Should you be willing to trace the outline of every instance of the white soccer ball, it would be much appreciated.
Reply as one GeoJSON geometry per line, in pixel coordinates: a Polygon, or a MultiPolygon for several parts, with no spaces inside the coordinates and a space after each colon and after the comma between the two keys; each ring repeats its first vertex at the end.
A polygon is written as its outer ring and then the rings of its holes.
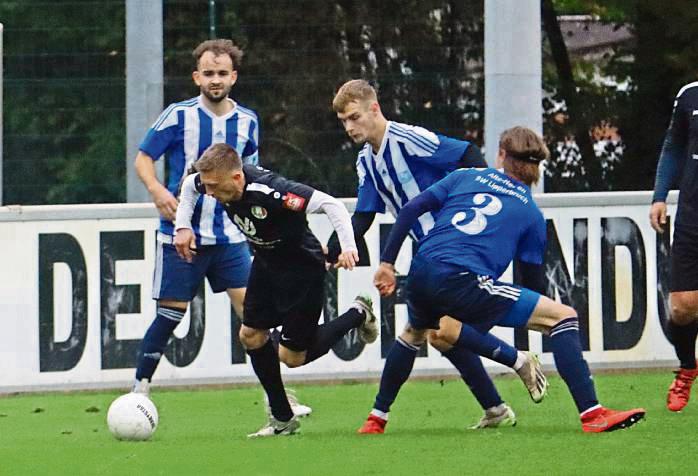
{"type": "Polygon", "coordinates": [[[139,393],[129,393],[119,397],[113,401],[108,410],[107,419],[108,426],[112,434],[119,440],[133,440],[140,441],[149,439],[157,428],[159,419],[157,409],[153,403],[146,395],[139,393]]]}

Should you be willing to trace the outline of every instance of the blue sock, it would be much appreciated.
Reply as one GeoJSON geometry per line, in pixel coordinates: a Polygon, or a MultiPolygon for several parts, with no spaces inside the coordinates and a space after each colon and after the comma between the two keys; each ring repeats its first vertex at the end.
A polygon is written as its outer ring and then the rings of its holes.
{"type": "Polygon", "coordinates": [[[379,392],[376,397],[374,408],[383,412],[388,413],[392,404],[396,398],[401,387],[407,380],[412,370],[417,352],[419,348],[405,342],[399,337],[398,337],[388,353],[381,377],[379,392]]]}
{"type": "Polygon", "coordinates": [[[162,307],[158,305],[156,318],[151,324],[146,333],[141,343],[138,356],[138,364],[136,372],[136,380],[139,381],[145,378],[150,382],[168,342],[178,324],[180,323],[184,315],[184,311],[178,309],[166,307],[162,307]]]}
{"type": "Polygon", "coordinates": [[[481,334],[469,325],[462,324],[461,331],[455,346],[462,346],[480,355],[512,368],[516,361],[518,353],[517,349],[489,333],[481,334]]]}
{"type": "Polygon", "coordinates": [[[273,345],[269,338],[262,348],[247,350],[253,369],[265,391],[267,395],[272,414],[278,421],[288,421],[294,416],[287,398],[281,375],[279,359],[278,354],[273,345]]]}
{"type": "Polygon", "coordinates": [[[460,373],[463,380],[468,386],[473,394],[484,410],[502,404],[503,402],[498,392],[491,379],[485,370],[480,358],[473,352],[463,347],[455,346],[441,355],[448,359],[460,373]]]}
{"type": "Polygon", "coordinates": [[[598,404],[593,382],[588,366],[583,357],[579,334],[579,320],[575,317],[562,320],[551,329],[550,334],[553,354],[557,370],[568,387],[580,414],[584,411],[598,404]]]}

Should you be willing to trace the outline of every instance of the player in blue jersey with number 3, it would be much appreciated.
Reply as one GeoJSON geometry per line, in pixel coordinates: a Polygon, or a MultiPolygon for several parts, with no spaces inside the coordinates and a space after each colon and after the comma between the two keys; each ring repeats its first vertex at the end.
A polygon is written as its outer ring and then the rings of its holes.
{"type": "MultiPolygon", "coordinates": [[[[405,295],[410,311],[409,322],[392,347],[387,357],[374,407],[361,429],[360,433],[383,433],[390,407],[411,372],[417,350],[425,341],[429,329],[438,328],[440,316],[447,315],[484,333],[494,326],[526,327],[549,335],[557,369],[572,395],[580,415],[583,432],[604,432],[629,427],[644,417],[645,410],[614,411],[599,405],[588,367],[582,355],[577,315],[574,309],[526,288],[496,280],[516,257],[537,272],[528,274],[542,280],[546,230],[545,220],[534,201],[529,187],[539,180],[539,161],[548,158],[548,148],[536,133],[527,128],[514,127],[501,135],[496,165],[503,168],[463,169],[455,171],[420,194],[403,207],[389,236],[374,283],[382,295],[393,294],[396,281],[393,263],[402,244],[414,223],[425,213],[432,212],[435,222],[433,228],[420,242],[418,252],[411,264],[405,295]]],[[[458,330],[451,328],[442,336],[446,340],[458,346],[458,330]]]]}
{"type": "MultiPolygon", "coordinates": [[[[352,221],[357,244],[362,248],[364,235],[373,222],[376,213],[390,212],[394,217],[409,200],[448,174],[461,167],[482,167],[487,166],[478,147],[472,143],[436,134],[424,128],[387,120],[382,113],[375,90],[366,80],[350,80],[342,85],[333,99],[333,108],[350,138],[356,143],[365,143],[358,155],[356,166],[359,179],[358,198],[352,221]]],[[[502,399],[475,352],[513,368],[521,378],[534,402],[541,402],[547,392],[547,382],[535,353],[520,352],[512,346],[490,334],[483,336],[469,326],[463,326],[455,320],[445,316],[440,322],[441,330],[429,334],[429,342],[455,366],[485,412],[482,418],[470,428],[479,429],[512,426],[516,423],[514,412],[502,399]],[[453,346],[439,335],[456,325],[460,331],[459,339],[463,346],[453,346]]],[[[409,234],[418,241],[432,229],[435,221],[430,213],[425,213],[413,225],[409,234]]],[[[337,240],[331,239],[328,244],[330,262],[340,253],[337,240]]]]}
{"type": "MultiPolygon", "coordinates": [[[[214,293],[226,291],[237,315],[242,318],[245,293],[251,265],[251,255],[245,237],[232,222],[221,205],[213,197],[202,195],[195,205],[191,223],[196,240],[196,255],[191,263],[179,257],[173,244],[175,215],[178,205],[177,194],[182,179],[188,170],[212,144],[225,143],[234,148],[245,164],[257,165],[258,161],[259,124],[256,113],[230,98],[229,94],[237,79],[243,52],[229,40],[218,39],[201,42],[192,52],[196,67],[192,78],[201,91],[199,96],[170,105],[158,118],[149,130],[139,149],[135,162],[136,171],[149,192],[161,216],[157,240],[156,264],[153,283],[153,297],[157,302],[156,316],[145,335],[140,347],[134,391],[148,393],[151,380],[169,340],[206,277],[214,293]],[[167,159],[167,180],[163,185],[157,178],[154,164],[162,155],[167,159]]],[[[302,416],[310,413],[312,409],[299,403],[291,393],[288,398],[296,414],[302,416]]]]}

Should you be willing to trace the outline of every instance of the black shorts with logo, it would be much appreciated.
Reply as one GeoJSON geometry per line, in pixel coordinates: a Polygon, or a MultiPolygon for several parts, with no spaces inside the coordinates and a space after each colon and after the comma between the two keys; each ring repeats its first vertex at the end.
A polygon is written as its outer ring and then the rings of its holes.
{"type": "Polygon", "coordinates": [[[246,326],[256,329],[267,329],[282,326],[280,345],[295,351],[303,351],[307,350],[316,332],[324,301],[324,283],[326,272],[323,262],[307,261],[290,265],[286,262],[282,265],[267,261],[256,257],[253,261],[245,297],[243,322],[246,326]]]}
{"type": "Polygon", "coordinates": [[[671,292],[692,291],[698,290],[698,226],[685,226],[677,223],[674,230],[671,252],[670,287],[671,292]]]}

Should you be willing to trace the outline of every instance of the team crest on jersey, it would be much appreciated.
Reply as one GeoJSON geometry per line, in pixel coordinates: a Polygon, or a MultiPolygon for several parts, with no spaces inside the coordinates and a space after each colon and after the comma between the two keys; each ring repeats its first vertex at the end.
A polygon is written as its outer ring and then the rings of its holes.
{"type": "Polygon", "coordinates": [[[268,214],[267,210],[263,207],[259,206],[252,206],[251,209],[251,214],[258,219],[262,220],[266,218],[268,214]]]}
{"type": "Polygon", "coordinates": [[[295,194],[288,192],[283,198],[283,207],[294,211],[298,211],[302,210],[305,204],[306,199],[302,197],[295,194]]]}

